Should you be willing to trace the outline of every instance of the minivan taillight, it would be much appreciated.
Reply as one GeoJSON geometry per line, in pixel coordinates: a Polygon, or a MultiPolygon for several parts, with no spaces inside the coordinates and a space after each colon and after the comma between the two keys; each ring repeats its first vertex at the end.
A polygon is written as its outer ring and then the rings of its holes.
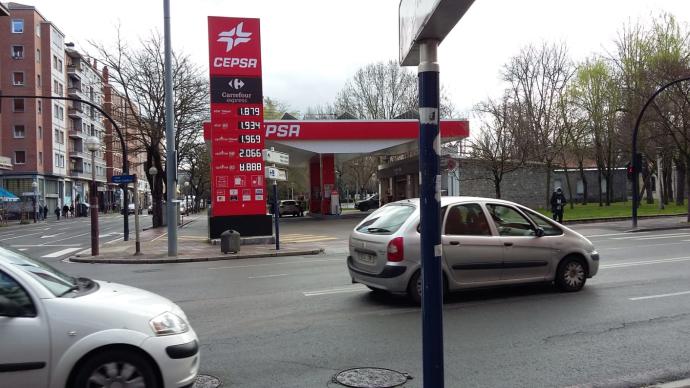
{"type": "Polygon", "coordinates": [[[404,258],[403,241],[403,237],[396,237],[389,242],[387,248],[387,260],[391,262],[401,262],[404,258]]]}

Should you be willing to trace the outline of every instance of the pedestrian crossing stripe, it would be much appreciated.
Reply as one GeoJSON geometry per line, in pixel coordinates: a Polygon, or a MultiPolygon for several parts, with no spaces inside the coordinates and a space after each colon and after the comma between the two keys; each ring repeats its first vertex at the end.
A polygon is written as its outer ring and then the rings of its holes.
{"type": "Polygon", "coordinates": [[[280,236],[280,242],[292,242],[296,243],[305,242],[316,242],[333,240],[337,240],[338,238],[330,236],[319,235],[301,234],[285,234],[280,236]]]}

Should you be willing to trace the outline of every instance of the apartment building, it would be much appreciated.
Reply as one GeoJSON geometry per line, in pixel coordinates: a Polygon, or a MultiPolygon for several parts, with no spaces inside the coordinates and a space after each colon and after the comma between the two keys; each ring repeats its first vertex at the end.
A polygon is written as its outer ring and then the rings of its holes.
{"type": "MultiPolygon", "coordinates": [[[[95,169],[97,181],[101,187],[106,187],[107,168],[105,158],[105,147],[95,155],[95,164],[92,164],[92,156],[85,144],[87,137],[95,136],[101,139],[102,145],[105,141],[105,131],[102,114],[94,107],[85,103],[73,101],[67,101],[67,125],[69,160],[69,164],[67,169],[70,182],[67,192],[72,200],[76,203],[87,202],[90,197],[89,188],[93,169],[95,169]]],[[[74,48],[73,44],[67,42],[65,51],[67,82],[67,95],[71,98],[75,98],[92,103],[99,107],[103,107],[103,80],[97,68],[97,62],[85,56],[74,48]]],[[[99,204],[102,211],[110,207],[105,190],[99,193],[99,204]]]]}
{"type": "Polygon", "coordinates": [[[108,191],[107,179],[113,175],[112,164],[106,164],[107,141],[105,135],[104,118],[97,109],[85,103],[55,99],[28,98],[34,95],[77,98],[103,107],[105,82],[96,62],[77,50],[73,44],[65,43],[65,35],[34,7],[11,2],[7,6],[10,16],[0,20],[0,85],[3,95],[28,96],[3,100],[0,118],[0,185],[27,201],[45,204],[51,209],[65,205],[88,203],[92,169],[96,171],[96,179],[99,183],[99,203],[102,210],[112,208],[114,193],[108,191]],[[97,152],[94,165],[91,160],[91,153],[86,149],[85,140],[90,136],[99,136],[103,145],[102,151],[97,152]]]}

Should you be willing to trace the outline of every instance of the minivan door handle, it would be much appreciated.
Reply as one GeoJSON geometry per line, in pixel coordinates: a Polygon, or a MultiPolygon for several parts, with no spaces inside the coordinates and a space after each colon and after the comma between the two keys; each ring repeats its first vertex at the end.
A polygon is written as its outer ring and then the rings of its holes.
{"type": "Polygon", "coordinates": [[[460,245],[460,242],[458,241],[450,241],[449,244],[452,245],[460,245]]]}
{"type": "Polygon", "coordinates": [[[513,242],[504,242],[504,246],[513,246],[513,242]]]}

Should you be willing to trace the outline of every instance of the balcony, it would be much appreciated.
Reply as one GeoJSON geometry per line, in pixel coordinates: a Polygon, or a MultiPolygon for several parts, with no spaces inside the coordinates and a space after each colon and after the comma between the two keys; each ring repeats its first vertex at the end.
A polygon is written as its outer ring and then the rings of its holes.
{"type": "Polygon", "coordinates": [[[88,180],[92,178],[90,173],[85,173],[83,169],[73,169],[71,170],[70,171],[70,177],[75,178],[79,178],[88,180]]]}
{"type": "Polygon", "coordinates": [[[69,87],[68,90],[68,96],[80,98],[81,90],[80,88],[76,87],[69,87]]]}
{"type": "Polygon", "coordinates": [[[82,68],[79,61],[79,64],[75,65],[76,64],[67,64],[66,68],[67,70],[67,74],[69,75],[73,75],[79,77],[79,74],[82,70],[82,68]]]}
{"type": "Polygon", "coordinates": [[[90,157],[89,153],[85,152],[84,152],[81,150],[71,150],[69,153],[69,157],[72,158],[77,158],[86,159],[90,158],[90,157]]]}
{"type": "Polygon", "coordinates": [[[72,107],[68,108],[68,116],[74,118],[80,118],[83,113],[81,106],[77,107],[72,107]]]}
{"type": "Polygon", "coordinates": [[[88,136],[86,132],[84,132],[80,129],[70,128],[68,132],[69,137],[74,138],[86,139],[88,136]]]}

